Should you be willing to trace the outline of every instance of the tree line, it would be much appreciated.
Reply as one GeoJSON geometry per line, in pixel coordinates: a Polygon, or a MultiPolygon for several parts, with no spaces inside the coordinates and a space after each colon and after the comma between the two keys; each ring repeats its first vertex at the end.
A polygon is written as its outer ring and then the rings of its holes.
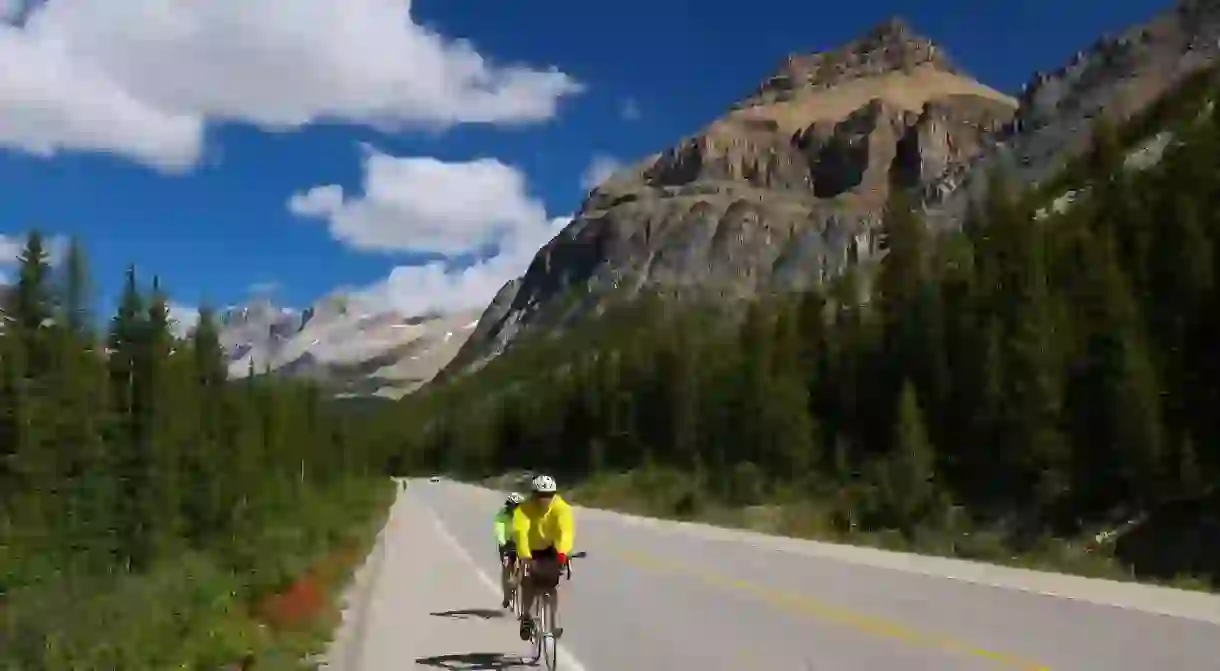
{"type": "Polygon", "coordinates": [[[53,268],[43,236],[29,234],[15,280],[3,297],[3,330],[0,334],[0,616],[0,668],[21,668],[178,668],[179,663],[230,662],[253,647],[254,625],[231,626],[260,595],[279,589],[308,565],[370,512],[368,471],[353,449],[344,413],[334,411],[318,388],[267,376],[230,382],[214,315],[205,308],[189,337],[175,336],[166,294],[157,278],[143,287],[134,268],[128,270],[116,313],[98,330],[92,311],[94,300],[84,249],[75,241],[53,268]],[[154,605],[135,595],[159,584],[154,605]]]}
{"type": "Polygon", "coordinates": [[[677,506],[688,510],[706,500],[745,506],[792,495],[824,502],[839,529],[889,529],[910,536],[964,512],[974,524],[1007,524],[1015,537],[1068,536],[1184,498],[1203,497],[1220,477],[1220,264],[1220,106],[1204,107],[1215,79],[1195,78],[1149,112],[1120,129],[1099,121],[1090,150],[1052,183],[1057,189],[1017,191],[996,174],[986,199],[972,206],[961,231],[930,231],[901,192],[890,198],[881,232],[886,254],[876,265],[857,268],[827,286],[757,301],[726,329],[725,306],[679,305],[649,294],[557,337],[526,340],[476,374],[446,379],[391,410],[369,429],[368,444],[398,469],[445,469],[480,476],[522,467],[553,470],[581,480],[602,473],[663,466],[683,475],[670,482],[687,497],[677,506]],[[1131,145],[1167,128],[1176,138],[1156,165],[1143,171],[1123,167],[1131,145]],[[1070,187],[1078,197],[1065,212],[1045,210],[1070,187]]]}

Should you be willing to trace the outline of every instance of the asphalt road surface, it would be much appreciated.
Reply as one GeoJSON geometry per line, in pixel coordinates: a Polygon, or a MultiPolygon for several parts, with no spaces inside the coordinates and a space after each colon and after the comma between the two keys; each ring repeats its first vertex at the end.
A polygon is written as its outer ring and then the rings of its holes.
{"type": "MultiPolygon", "coordinates": [[[[1217,671],[1220,667],[1220,598],[1202,594],[1048,574],[638,518],[578,508],[576,548],[590,555],[574,563],[572,580],[561,587],[561,620],[565,628],[558,668],[572,671],[699,670],[867,671],[1040,670],[1071,671],[1217,671]]],[[[515,669],[529,645],[518,640],[514,621],[499,609],[498,568],[490,520],[503,495],[467,485],[413,480],[394,506],[383,534],[349,591],[350,603],[325,667],[345,671],[416,669],[515,669]]]]}

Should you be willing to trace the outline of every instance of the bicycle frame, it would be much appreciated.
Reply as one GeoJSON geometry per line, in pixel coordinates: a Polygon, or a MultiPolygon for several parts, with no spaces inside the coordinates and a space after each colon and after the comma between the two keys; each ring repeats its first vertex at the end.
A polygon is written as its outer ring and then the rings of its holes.
{"type": "MultiPolygon", "coordinates": [[[[533,603],[528,606],[530,610],[529,615],[533,623],[533,635],[531,639],[533,646],[533,657],[528,663],[532,665],[545,656],[546,668],[552,671],[557,667],[557,647],[555,641],[555,624],[558,608],[557,600],[558,592],[558,584],[535,593],[533,603]]],[[[523,601],[521,582],[519,582],[515,600],[518,604],[517,615],[521,615],[526,607],[523,601]]],[[[572,575],[571,560],[564,565],[566,578],[570,580],[572,575]]],[[[588,556],[584,551],[570,556],[568,560],[588,556]]],[[[528,579],[528,574],[522,571],[521,580],[528,579]]]]}

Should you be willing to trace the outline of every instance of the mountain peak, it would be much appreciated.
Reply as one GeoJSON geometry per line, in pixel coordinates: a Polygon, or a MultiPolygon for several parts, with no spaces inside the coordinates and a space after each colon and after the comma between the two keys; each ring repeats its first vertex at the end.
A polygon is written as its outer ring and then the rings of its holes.
{"type": "Polygon", "coordinates": [[[736,107],[742,107],[786,101],[801,92],[829,89],[853,80],[883,76],[898,72],[910,73],[919,68],[930,67],[950,74],[962,74],[948,58],[944,51],[929,39],[915,32],[905,20],[897,16],[891,16],[868,30],[864,35],[841,46],[820,52],[789,55],[776,74],[771,77],[749,98],[736,107]]]}
{"type": "Polygon", "coordinates": [[[896,15],[892,15],[872,28],[867,33],[867,39],[871,39],[877,41],[901,41],[916,37],[909,24],[901,17],[896,15]]]}

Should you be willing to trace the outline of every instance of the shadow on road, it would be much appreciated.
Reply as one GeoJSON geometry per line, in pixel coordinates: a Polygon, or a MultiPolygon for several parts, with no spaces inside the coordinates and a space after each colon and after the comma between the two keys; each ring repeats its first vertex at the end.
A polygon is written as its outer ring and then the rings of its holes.
{"type": "Polygon", "coordinates": [[[519,668],[522,664],[520,657],[494,653],[480,652],[482,653],[470,653],[443,655],[416,659],[414,664],[456,671],[471,671],[519,668]]]}
{"type": "Polygon", "coordinates": [[[472,617],[476,617],[485,620],[506,617],[505,611],[492,609],[462,609],[447,611],[430,613],[430,615],[440,617],[448,617],[458,619],[467,619],[472,617]]]}

